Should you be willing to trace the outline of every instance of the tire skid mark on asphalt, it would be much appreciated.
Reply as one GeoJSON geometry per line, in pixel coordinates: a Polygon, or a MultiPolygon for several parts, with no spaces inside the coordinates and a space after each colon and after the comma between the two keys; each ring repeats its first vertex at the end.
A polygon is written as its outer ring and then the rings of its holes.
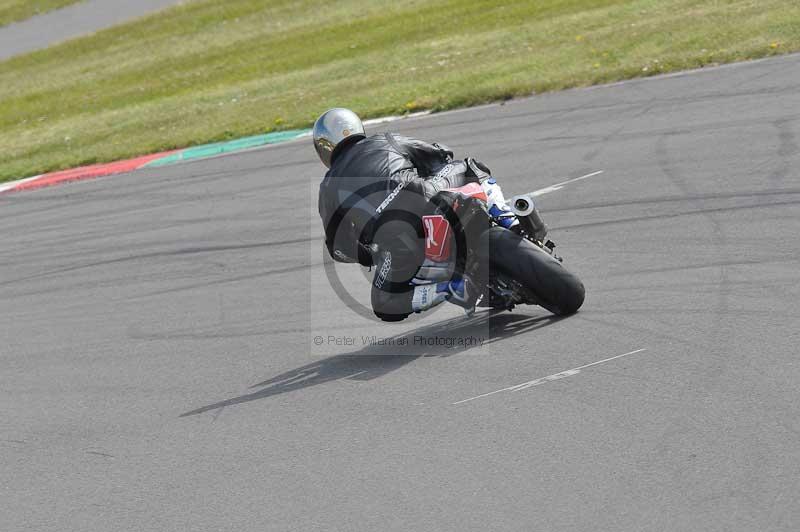
{"type": "MultiPolygon", "coordinates": [[[[711,268],[719,268],[731,266],[758,266],[767,264],[772,265],[780,265],[789,264],[800,261],[798,257],[787,256],[785,257],[766,257],[762,259],[733,260],[715,261],[702,264],[684,264],[676,266],[662,267],[656,268],[621,270],[608,274],[609,277],[628,277],[632,275],[645,274],[652,274],[683,271],[711,268]]],[[[696,283],[696,286],[708,286],[709,282],[696,283]]],[[[749,281],[740,283],[744,285],[753,284],[749,281]]]]}
{"type": "Polygon", "coordinates": [[[291,266],[260,271],[254,273],[241,275],[203,282],[149,292],[132,297],[126,298],[126,301],[132,301],[182,292],[191,291],[197,289],[250,280],[269,277],[276,275],[288,274],[323,266],[321,263],[304,263],[302,264],[296,264],[291,266]]]}
{"type": "Polygon", "coordinates": [[[722,213],[727,213],[744,210],[757,209],[768,209],[774,207],[788,207],[800,205],[800,201],[796,200],[778,201],[748,205],[740,205],[728,207],[710,208],[702,208],[695,210],[652,215],[639,216],[610,220],[591,222],[551,227],[555,230],[563,230],[588,229],[617,224],[623,224],[661,220],[697,215],[708,216],[709,214],[722,213]]]}
{"type": "Polygon", "coordinates": [[[457,405],[493,395],[503,392],[515,392],[520,391],[543,384],[579,374],[581,370],[635,354],[643,352],[647,350],[646,348],[642,348],[607,358],[594,362],[529,381],[523,383],[482,394],[452,403],[452,405],[457,405]]]}
{"type": "Polygon", "coordinates": [[[717,201],[730,200],[775,196],[780,197],[800,194],[800,188],[784,188],[780,189],[743,191],[726,193],[712,193],[689,195],[670,195],[655,197],[648,197],[629,200],[618,200],[611,202],[593,202],[578,204],[557,208],[549,208],[547,213],[570,211],[632,206],[656,205],[666,203],[674,203],[711,200],[717,201]]]}
{"type": "Polygon", "coordinates": [[[311,242],[318,239],[315,237],[304,237],[304,238],[242,244],[224,245],[211,245],[187,247],[177,249],[157,251],[108,259],[89,263],[78,264],[40,273],[26,277],[0,282],[0,286],[15,285],[19,283],[38,279],[44,277],[54,276],[85,269],[103,267],[131,261],[141,261],[154,258],[174,257],[179,258],[192,255],[203,254],[208,254],[240,250],[258,249],[276,246],[283,246],[311,242]]]}
{"type": "Polygon", "coordinates": [[[792,120],[786,118],[782,118],[772,123],[777,131],[778,143],[776,153],[778,160],[778,165],[769,176],[770,181],[774,183],[781,183],[790,178],[790,174],[792,167],[791,158],[800,152],[800,146],[797,141],[792,125],[792,120]]]}

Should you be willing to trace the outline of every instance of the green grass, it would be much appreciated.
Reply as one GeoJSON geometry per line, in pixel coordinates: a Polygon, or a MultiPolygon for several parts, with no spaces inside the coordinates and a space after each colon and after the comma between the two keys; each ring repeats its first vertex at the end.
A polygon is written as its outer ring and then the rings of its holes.
{"type": "Polygon", "coordinates": [[[43,13],[72,4],[76,3],[81,0],[0,0],[0,27],[10,23],[24,20],[36,15],[43,13]]]}
{"type": "Polygon", "coordinates": [[[0,63],[0,181],[52,170],[268,131],[310,125],[319,113],[332,106],[347,106],[368,117],[425,109],[440,110],[566,88],[777,54],[800,49],[800,2],[793,0],[453,0],[370,1],[340,0],[323,5],[311,0],[198,0],[131,24],[0,63]]]}

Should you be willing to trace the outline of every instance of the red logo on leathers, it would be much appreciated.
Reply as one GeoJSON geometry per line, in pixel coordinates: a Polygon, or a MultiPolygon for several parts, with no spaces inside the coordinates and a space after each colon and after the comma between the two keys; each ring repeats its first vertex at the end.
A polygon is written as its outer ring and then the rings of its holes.
{"type": "Polygon", "coordinates": [[[427,259],[439,262],[446,260],[450,254],[450,226],[446,219],[441,215],[431,215],[422,217],[425,234],[425,255],[427,259]]]}

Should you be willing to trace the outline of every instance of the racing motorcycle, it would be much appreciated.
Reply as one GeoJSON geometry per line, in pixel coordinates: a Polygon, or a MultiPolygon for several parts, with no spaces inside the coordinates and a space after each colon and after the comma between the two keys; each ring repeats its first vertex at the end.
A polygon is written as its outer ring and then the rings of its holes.
{"type": "Polygon", "coordinates": [[[564,267],[562,258],[557,255],[552,241],[543,237],[545,227],[536,209],[531,194],[516,195],[510,203],[519,223],[509,229],[498,224],[488,212],[485,194],[478,183],[439,193],[433,202],[436,207],[434,214],[423,217],[426,260],[418,275],[424,282],[451,279],[466,275],[481,289],[475,306],[511,311],[516,305],[539,305],[559,317],[576,313],[584,302],[585,288],[580,279],[564,267]]]}

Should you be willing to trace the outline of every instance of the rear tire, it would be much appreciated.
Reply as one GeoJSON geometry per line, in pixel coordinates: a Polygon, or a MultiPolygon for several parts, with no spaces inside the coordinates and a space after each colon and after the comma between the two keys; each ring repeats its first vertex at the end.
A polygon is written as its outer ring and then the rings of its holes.
{"type": "Polygon", "coordinates": [[[492,272],[519,282],[534,297],[532,303],[538,304],[558,316],[574,314],[583,304],[585,296],[585,287],[578,277],[571,273],[557,260],[548,253],[528,240],[509,230],[499,227],[492,227],[481,236],[481,252],[489,252],[488,261],[492,272]]]}

